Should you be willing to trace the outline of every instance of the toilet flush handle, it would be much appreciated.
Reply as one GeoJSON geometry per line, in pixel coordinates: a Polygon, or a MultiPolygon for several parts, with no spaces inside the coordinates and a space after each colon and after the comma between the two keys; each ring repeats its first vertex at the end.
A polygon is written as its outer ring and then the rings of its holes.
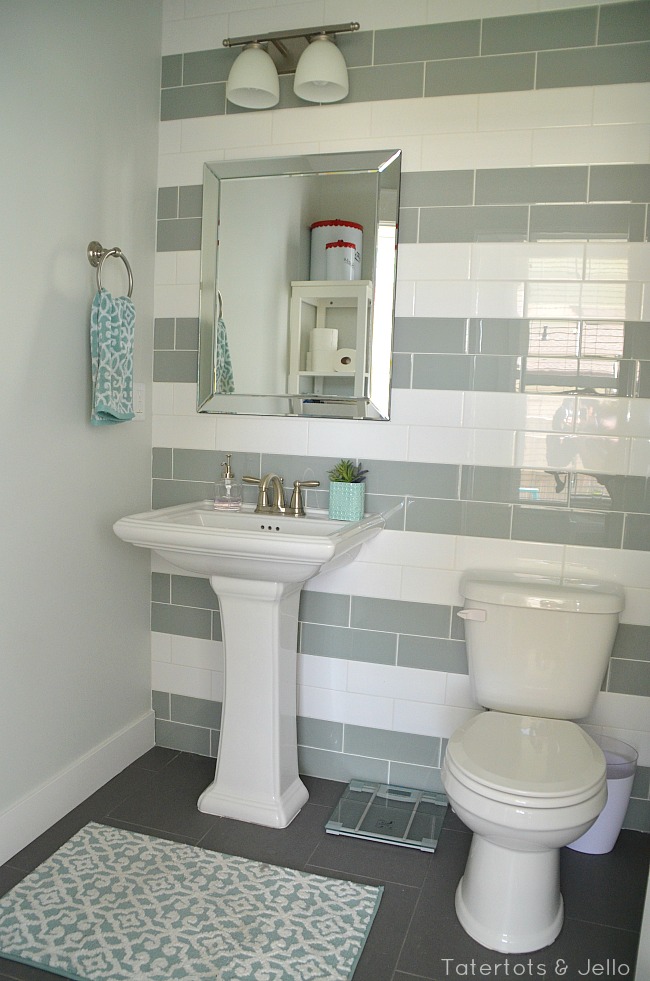
{"type": "Polygon", "coordinates": [[[469,608],[471,609],[462,609],[457,612],[457,615],[464,620],[483,621],[487,620],[487,613],[485,610],[469,608]]]}

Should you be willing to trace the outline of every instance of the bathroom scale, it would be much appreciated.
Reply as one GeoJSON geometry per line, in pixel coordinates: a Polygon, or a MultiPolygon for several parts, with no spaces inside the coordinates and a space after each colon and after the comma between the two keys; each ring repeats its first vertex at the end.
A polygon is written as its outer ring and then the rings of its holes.
{"type": "Polygon", "coordinates": [[[348,785],[324,828],[328,833],[356,837],[409,847],[431,852],[435,851],[447,809],[448,800],[445,794],[418,790],[391,785],[353,780],[348,785]]]}

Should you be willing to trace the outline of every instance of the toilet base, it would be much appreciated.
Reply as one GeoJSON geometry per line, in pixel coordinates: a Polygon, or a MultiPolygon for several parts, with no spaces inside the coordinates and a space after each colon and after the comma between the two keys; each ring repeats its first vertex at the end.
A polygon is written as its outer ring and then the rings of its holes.
{"type": "Polygon", "coordinates": [[[455,905],[458,918],[466,932],[485,947],[502,952],[522,953],[534,951],[551,944],[560,932],[563,921],[563,904],[559,882],[559,848],[530,851],[519,851],[496,844],[474,833],[464,874],[457,888],[455,905]]]}

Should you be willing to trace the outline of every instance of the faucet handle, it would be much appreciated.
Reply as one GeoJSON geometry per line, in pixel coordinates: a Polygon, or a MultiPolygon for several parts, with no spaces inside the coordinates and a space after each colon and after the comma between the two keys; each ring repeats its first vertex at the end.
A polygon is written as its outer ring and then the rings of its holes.
{"type": "Polygon", "coordinates": [[[291,516],[305,516],[305,512],[302,494],[302,488],[310,488],[320,486],[320,481],[311,480],[305,481],[295,480],[293,486],[293,491],[290,503],[289,509],[291,516]]]}

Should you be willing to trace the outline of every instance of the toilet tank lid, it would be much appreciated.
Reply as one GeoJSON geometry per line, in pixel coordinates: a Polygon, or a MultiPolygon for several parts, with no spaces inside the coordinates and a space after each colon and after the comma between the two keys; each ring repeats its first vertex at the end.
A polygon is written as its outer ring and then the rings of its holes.
{"type": "Polygon", "coordinates": [[[613,614],[621,612],[625,605],[624,589],[619,584],[573,579],[556,579],[511,573],[481,571],[464,574],[461,580],[460,592],[466,599],[499,605],[583,613],[613,614]]]}

